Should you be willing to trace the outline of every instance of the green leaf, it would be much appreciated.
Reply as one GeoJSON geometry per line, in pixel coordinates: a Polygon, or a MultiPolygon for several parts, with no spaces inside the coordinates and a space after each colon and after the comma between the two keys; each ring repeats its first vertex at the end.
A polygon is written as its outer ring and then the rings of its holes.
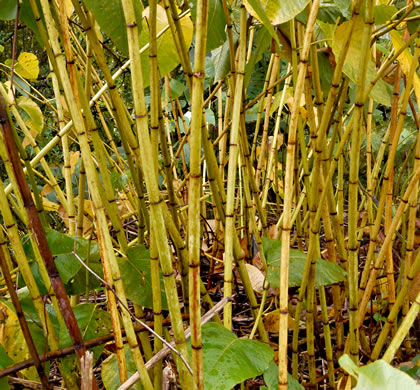
{"type": "MultiPolygon", "coordinates": [[[[117,47],[124,55],[128,56],[128,51],[127,30],[125,18],[121,2],[121,0],[109,0],[105,1],[89,0],[84,0],[85,5],[93,15],[101,28],[111,39],[117,47]]],[[[143,7],[141,1],[135,1],[134,4],[136,16],[140,35],[142,23],[142,15],[143,7]]]]}
{"type": "MultiPolygon", "coordinates": [[[[231,70],[229,48],[229,43],[227,40],[223,45],[219,47],[212,51],[211,56],[212,54],[212,59],[214,66],[214,83],[215,83],[223,79],[231,70]]],[[[233,34],[234,46],[237,43],[239,36],[237,32],[233,28],[233,34]]]]}
{"type": "Polygon", "coordinates": [[[252,15],[258,18],[263,24],[266,29],[267,29],[271,36],[276,42],[279,47],[281,46],[279,39],[266,12],[261,3],[260,0],[244,0],[245,7],[246,7],[248,12],[252,15]]]}
{"type": "MultiPolygon", "coordinates": [[[[364,31],[364,22],[362,17],[358,16],[355,20],[354,30],[344,65],[344,72],[354,83],[357,80],[360,67],[360,54],[364,31]]],[[[391,106],[392,90],[383,80],[379,80],[372,89],[370,96],[377,102],[386,106],[391,106]]],[[[350,26],[350,22],[344,22],[336,29],[332,45],[333,52],[337,59],[340,55],[344,46],[344,39],[346,35],[346,31],[350,26]]],[[[368,64],[365,85],[366,89],[377,75],[375,64],[370,58],[368,64]]]]}
{"type": "Polygon", "coordinates": [[[240,339],[221,325],[214,323],[208,323],[202,326],[203,353],[205,380],[205,390],[229,390],[239,383],[262,374],[267,368],[270,362],[273,358],[274,352],[268,345],[257,341],[246,339],[240,339]]]}
{"type": "MultiPolygon", "coordinates": [[[[271,239],[267,238],[263,238],[263,246],[268,266],[267,275],[268,280],[274,287],[279,287],[280,271],[281,241],[271,239]]],[[[317,258],[316,263],[315,286],[321,286],[330,285],[337,282],[344,281],[346,277],[346,273],[339,265],[317,258]]],[[[290,249],[289,284],[290,287],[296,286],[300,286],[307,257],[305,253],[295,249],[290,249]]]]}
{"type": "Polygon", "coordinates": [[[34,131],[37,135],[40,134],[43,129],[44,125],[44,117],[41,110],[37,104],[31,99],[28,97],[20,96],[17,101],[19,108],[24,111],[24,115],[22,115],[24,121],[26,125],[29,129],[34,131]]]}
{"type": "Polygon", "coordinates": [[[11,20],[15,18],[17,9],[17,4],[16,0],[0,0],[0,20],[11,20]]]}
{"type": "Polygon", "coordinates": [[[340,10],[340,11],[345,18],[349,18],[351,15],[351,10],[352,0],[334,0],[334,2],[340,10]]]}
{"type": "MultiPolygon", "coordinates": [[[[264,373],[264,380],[267,386],[268,390],[274,390],[278,389],[278,384],[279,382],[278,377],[279,369],[277,364],[272,360],[267,369],[264,373]]],[[[304,390],[304,387],[295,379],[288,373],[288,390],[304,390]]]]}
{"type": "MultiPolygon", "coordinates": [[[[100,257],[98,244],[94,242],[79,237],[75,240],[72,236],[61,233],[51,229],[46,229],[46,238],[53,256],[55,256],[55,262],[61,278],[68,289],[68,284],[72,283],[78,273],[83,280],[86,274],[78,272],[85,269],[76,257],[72,253],[74,249],[76,253],[85,263],[88,259],[90,265],[99,262],[100,257]]],[[[31,268],[42,293],[47,292],[41,278],[37,263],[32,263],[31,268]]],[[[24,249],[28,259],[34,259],[34,253],[29,240],[25,236],[24,241],[24,249]]]]}
{"type": "MultiPolygon", "coordinates": [[[[107,359],[102,362],[101,369],[101,374],[104,386],[106,390],[114,390],[119,388],[121,384],[119,373],[117,358],[116,354],[111,354],[107,359]]],[[[124,351],[126,359],[127,369],[127,373],[128,377],[132,376],[137,370],[128,344],[124,344],[124,351]]],[[[138,381],[134,387],[138,390],[143,388],[138,381]]]]}
{"type": "MultiPolygon", "coordinates": [[[[165,76],[181,63],[179,57],[170,28],[157,39],[157,52],[160,77],[165,76]]],[[[179,20],[183,33],[187,51],[191,45],[193,34],[193,25],[189,16],[185,16],[179,20]]],[[[141,55],[141,62],[143,77],[144,87],[149,86],[149,51],[147,48],[141,55]]],[[[149,11],[147,7],[142,14],[146,17],[143,20],[142,32],[140,36],[140,47],[144,47],[149,41],[148,14],[149,11]]],[[[157,34],[165,28],[168,24],[166,13],[163,7],[159,5],[157,7],[157,34]]]]}
{"type": "Polygon", "coordinates": [[[253,52],[250,59],[247,63],[245,67],[245,74],[244,83],[246,89],[252,76],[255,71],[255,66],[262,58],[263,54],[268,48],[271,42],[270,34],[267,29],[258,29],[256,35],[256,40],[255,44],[256,48],[253,52]]]}
{"type": "MultiPolygon", "coordinates": [[[[206,48],[206,52],[209,52],[222,45],[226,41],[227,37],[225,30],[226,26],[226,20],[221,0],[209,0],[208,5],[208,16],[207,20],[209,28],[208,28],[206,48]]],[[[191,16],[194,22],[196,22],[196,16],[197,0],[193,0],[190,2],[191,16]]]]}
{"type": "Polygon", "coordinates": [[[398,11],[398,10],[395,6],[391,5],[376,5],[374,8],[374,20],[376,25],[381,25],[386,23],[391,20],[392,16],[394,16],[398,11]]]}
{"type": "Polygon", "coordinates": [[[417,390],[420,388],[411,377],[405,373],[393,367],[383,360],[378,360],[365,366],[359,367],[354,363],[348,355],[343,355],[339,360],[340,366],[352,376],[358,380],[355,390],[392,390],[396,389],[413,390],[417,390]]]}
{"type": "MultiPolygon", "coordinates": [[[[150,253],[142,244],[128,249],[128,258],[119,258],[118,260],[121,274],[126,294],[128,298],[136,304],[149,308],[153,308],[151,275],[150,262],[150,253]]],[[[164,286],[162,277],[161,280],[162,302],[162,307],[165,311],[168,309],[164,286]]]]}
{"type": "Polygon", "coordinates": [[[244,3],[249,13],[265,24],[265,18],[262,14],[262,10],[272,25],[276,25],[284,23],[292,19],[304,10],[309,2],[309,0],[281,0],[283,1],[275,0],[246,0],[244,3]]]}
{"type": "MultiPolygon", "coordinates": [[[[14,364],[14,363],[9,357],[6,352],[4,348],[0,344],[0,369],[3,369],[8,367],[9,366],[14,364]]],[[[4,377],[0,379],[0,389],[8,389],[10,388],[8,384],[8,377],[4,377]]]]}
{"type": "MultiPolygon", "coordinates": [[[[75,316],[84,341],[86,341],[109,334],[112,329],[110,314],[107,311],[101,310],[95,304],[85,303],[73,307],[73,311],[75,316]]],[[[66,327],[64,324],[60,329],[59,335],[60,339],[60,346],[63,348],[68,347],[72,345],[72,340],[66,327]]],[[[101,345],[92,349],[95,360],[99,358],[105,345],[101,345]]]]}
{"type": "Polygon", "coordinates": [[[186,85],[183,83],[173,78],[172,80],[171,78],[169,85],[172,99],[174,99],[178,98],[183,95],[186,88],[186,85]]]}

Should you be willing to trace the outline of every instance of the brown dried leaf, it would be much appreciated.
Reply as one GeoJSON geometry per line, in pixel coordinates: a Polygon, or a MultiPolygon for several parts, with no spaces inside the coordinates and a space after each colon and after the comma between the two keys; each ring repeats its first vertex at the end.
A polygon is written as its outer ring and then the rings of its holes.
{"type": "Polygon", "coordinates": [[[246,264],[247,271],[251,282],[252,287],[255,292],[259,294],[263,294],[264,288],[264,283],[265,277],[263,273],[256,267],[250,264],[246,264]]]}

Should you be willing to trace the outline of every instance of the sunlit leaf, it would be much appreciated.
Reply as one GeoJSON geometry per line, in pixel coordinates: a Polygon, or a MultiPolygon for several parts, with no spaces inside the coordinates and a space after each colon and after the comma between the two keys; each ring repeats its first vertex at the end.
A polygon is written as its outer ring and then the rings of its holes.
{"type": "MultiPolygon", "coordinates": [[[[409,72],[412,62],[412,56],[407,47],[398,58],[398,60],[401,64],[401,68],[406,76],[408,76],[409,72]]],[[[395,50],[399,50],[404,44],[401,37],[400,33],[394,30],[389,33],[390,34],[395,50]]],[[[414,90],[417,98],[417,102],[420,102],[420,80],[417,74],[414,72],[412,81],[413,81],[414,90]]]]}
{"type": "Polygon", "coordinates": [[[249,13],[256,16],[263,24],[270,34],[273,39],[275,40],[280,48],[280,42],[278,37],[272,25],[271,21],[264,8],[260,0],[244,0],[244,3],[249,13]]]}
{"type": "Polygon", "coordinates": [[[40,134],[44,127],[44,117],[40,108],[33,100],[24,96],[22,96],[17,99],[18,108],[24,111],[22,116],[26,125],[28,129],[32,130],[32,135],[36,135],[40,134]]]}
{"type": "Polygon", "coordinates": [[[365,366],[359,367],[354,363],[348,355],[343,355],[339,360],[340,366],[352,376],[357,379],[357,386],[353,389],[358,390],[392,390],[396,389],[413,390],[417,390],[420,388],[411,377],[405,373],[393,367],[383,360],[378,360],[365,366]]]}
{"type": "Polygon", "coordinates": [[[254,8],[256,3],[259,2],[265,12],[266,15],[272,25],[276,25],[284,23],[292,19],[304,10],[306,6],[309,2],[309,0],[254,0],[252,1],[248,0],[243,1],[249,13],[258,19],[264,22],[261,17],[261,13],[254,8]]]}
{"type": "Polygon", "coordinates": [[[381,25],[391,20],[391,16],[392,18],[398,11],[398,10],[395,6],[391,5],[388,5],[383,4],[379,5],[374,6],[374,20],[376,25],[381,25]]]}
{"type": "Polygon", "coordinates": [[[39,63],[38,59],[35,54],[26,52],[19,54],[18,61],[15,66],[15,70],[23,77],[30,80],[34,80],[38,78],[39,72],[39,63]]]}
{"type": "MultiPolygon", "coordinates": [[[[344,73],[354,82],[358,81],[357,80],[360,68],[360,59],[361,45],[363,40],[364,28],[365,25],[362,16],[355,17],[355,24],[353,33],[344,66],[344,73]]],[[[392,90],[383,80],[379,80],[373,88],[370,95],[374,100],[383,105],[388,106],[391,104],[392,90]]],[[[335,57],[339,58],[345,43],[346,30],[350,28],[350,22],[343,22],[336,30],[334,36],[332,47],[335,57]]],[[[369,59],[366,74],[365,89],[369,86],[371,81],[373,81],[377,74],[375,65],[371,59],[369,59]]]]}
{"type": "MultiPolygon", "coordinates": [[[[157,49],[159,72],[161,77],[165,76],[181,63],[179,57],[170,29],[168,29],[162,36],[157,39],[157,49]]],[[[191,45],[193,34],[193,24],[189,16],[185,16],[179,20],[183,33],[187,51],[191,45]]],[[[143,47],[149,42],[149,33],[148,22],[149,8],[146,8],[143,12],[144,18],[142,32],[140,36],[140,46],[143,47]]],[[[144,86],[146,87],[150,84],[149,77],[149,50],[147,49],[141,56],[144,86]]],[[[157,34],[169,25],[168,24],[165,10],[162,6],[158,5],[157,8],[157,34]]]]}
{"type": "MultiPolygon", "coordinates": [[[[6,352],[8,357],[15,363],[21,362],[23,360],[30,358],[29,350],[26,344],[25,339],[19,324],[17,316],[13,310],[4,303],[0,301],[0,346],[2,346],[6,352]]],[[[37,380],[38,376],[34,367],[22,371],[26,378],[33,380],[37,380]]]]}

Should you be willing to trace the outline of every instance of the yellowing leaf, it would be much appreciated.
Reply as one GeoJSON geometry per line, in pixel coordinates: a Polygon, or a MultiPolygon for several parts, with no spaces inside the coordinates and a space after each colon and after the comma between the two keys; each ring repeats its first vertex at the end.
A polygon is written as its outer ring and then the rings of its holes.
{"type": "Polygon", "coordinates": [[[31,80],[37,79],[39,72],[39,62],[36,56],[32,53],[23,52],[19,55],[17,63],[15,67],[16,72],[20,74],[24,78],[31,80]]]}
{"type": "Polygon", "coordinates": [[[50,184],[46,184],[43,188],[41,192],[41,193],[42,196],[46,195],[50,193],[54,190],[52,186],[50,184]]]}
{"type": "MultiPolygon", "coordinates": [[[[170,30],[167,30],[162,36],[157,39],[157,52],[160,75],[162,78],[179,65],[180,61],[172,35],[170,30]]],[[[185,16],[178,21],[180,22],[184,37],[187,50],[188,50],[191,44],[193,35],[193,24],[189,16],[185,16]]],[[[140,37],[140,46],[143,47],[149,43],[149,31],[147,19],[149,14],[149,10],[147,7],[143,12],[143,16],[142,31],[140,37]]],[[[168,24],[165,9],[159,5],[157,7],[157,34],[164,29],[168,24]]],[[[141,56],[142,67],[145,87],[149,85],[149,50],[146,50],[141,56]]]]}
{"type": "MultiPolygon", "coordinates": [[[[261,0],[259,1],[263,8],[271,24],[276,25],[284,23],[292,19],[297,15],[304,10],[309,1],[307,0],[261,0]]],[[[252,5],[254,2],[244,1],[244,3],[249,13],[261,21],[262,21],[260,15],[256,11],[252,5]]]]}
{"type": "MultiPolygon", "coordinates": [[[[402,70],[407,77],[411,66],[412,62],[412,56],[407,47],[401,54],[398,58],[402,70]]],[[[393,44],[396,51],[398,51],[404,44],[401,37],[401,34],[396,31],[397,30],[392,30],[390,33],[393,44]]],[[[414,89],[416,96],[417,102],[420,102],[420,80],[416,73],[414,73],[413,78],[413,83],[414,89]]]]}
{"type": "Polygon", "coordinates": [[[17,99],[18,107],[23,113],[21,112],[22,117],[26,125],[31,132],[32,136],[36,137],[42,130],[44,126],[44,118],[40,108],[33,100],[24,96],[22,96],[17,99]]]}
{"type": "MultiPolygon", "coordinates": [[[[1,302],[0,303],[0,344],[5,350],[10,359],[17,363],[29,358],[30,356],[23,334],[21,330],[17,316],[8,306],[1,302]]],[[[33,367],[22,372],[28,379],[37,380],[38,376],[34,367],[33,367]]]]}
{"type": "MultiPolygon", "coordinates": [[[[271,312],[264,316],[264,323],[265,329],[269,332],[277,333],[279,330],[279,322],[280,314],[279,310],[275,310],[271,312]]],[[[289,329],[293,329],[295,320],[288,313],[288,327],[289,329]]]]}
{"type": "MultiPolygon", "coordinates": [[[[352,37],[346,57],[343,71],[353,82],[357,82],[360,66],[360,59],[361,47],[363,39],[365,25],[362,17],[358,16],[355,20],[354,28],[352,37]]],[[[371,92],[369,96],[382,105],[389,106],[391,105],[392,90],[383,80],[378,80],[371,92]]],[[[333,52],[337,60],[340,56],[345,46],[345,38],[347,35],[348,29],[351,28],[351,22],[344,22],[336,29],[332,45],[333,52]]],[[[377,74],[375,63],[369,58],[366,74],[365,88],[369,87],[370,82],[374,80],[377,74]]]]}
{"type": "Polygon", "coordinates": [[[42,203],[45,210],[50,211],[54,211],[58,212],[60,205],[51,201],[48,199],[44,197],[42,199],[42,203]]]}
{"type": "Polygon", "coordinates": [[[64,6],[67,17],[70,18],[72,16],[73,12],[73,5],[71,0],[64,0],[64,6]]]}

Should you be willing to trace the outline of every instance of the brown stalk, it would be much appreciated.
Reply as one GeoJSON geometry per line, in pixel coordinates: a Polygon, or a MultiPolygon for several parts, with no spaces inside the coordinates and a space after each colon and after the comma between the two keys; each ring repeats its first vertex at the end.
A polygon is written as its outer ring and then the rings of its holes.
{"type": "MultiPolygon", "coordinates": [[[[3,98],[0,98],[0,125],[2,129],[4,141],[13,170],[29,220],[29,230],[34,235],[50,279],[52,287],[56,296],[60,310],[72,341],[79,360],[80,361],[85,354],[86,350],[81,333],[67,295],[64,286],[57,269],[50,249],[44,231],[22,168],[6,106],[3,98]]],[[[93,389],[98,388],[95,380],[93,389]]]]}
{"type": "Polygon", "coordinates": [[[42,383],[45,389],[50,389],[51,387],[49,383],[34,343],[19,300],[8,268],[4,254],[2,249],[0,247],[0,265],[2,270],[3,276],[7,286],[12,302],[15,308],[19,323],[27,345],[29,352],[32,357],[35,366],[42,383]]]}
{"type": "MultiPolygon", "coordinates": [[[[74,354],[75,350],[74,346],[71,346],[41,355],[39,357],[41,363],[49,361],[74,354]]],[[[11,375],[24,369],[34,366],[34,360],[30,359],[21,362],[14,365],[8,367],[0,371],[0,378],[11,375]]],[[[87,349],[93,348],[106,343],[114,340],[114,334],[112,333],[107,335],[99,337],[89,340],[84,343],[87,349]]],[[[134,330],[136,333],[148,331],[145,327],[141,325],[135,325],[134,330]]],[[[163,325],[170,325],[171,321],[169,317],[163,321],[163,325]]],[[[153,327],[154,322],[145,322],[149,327],[153,327]]],[[[183,315],[183,319],[187,319],[190,317],[187,315],[183,315]]],[[[126,330],[122,329],[122,336],[125,337],[125,331],[126,330]]]]}

